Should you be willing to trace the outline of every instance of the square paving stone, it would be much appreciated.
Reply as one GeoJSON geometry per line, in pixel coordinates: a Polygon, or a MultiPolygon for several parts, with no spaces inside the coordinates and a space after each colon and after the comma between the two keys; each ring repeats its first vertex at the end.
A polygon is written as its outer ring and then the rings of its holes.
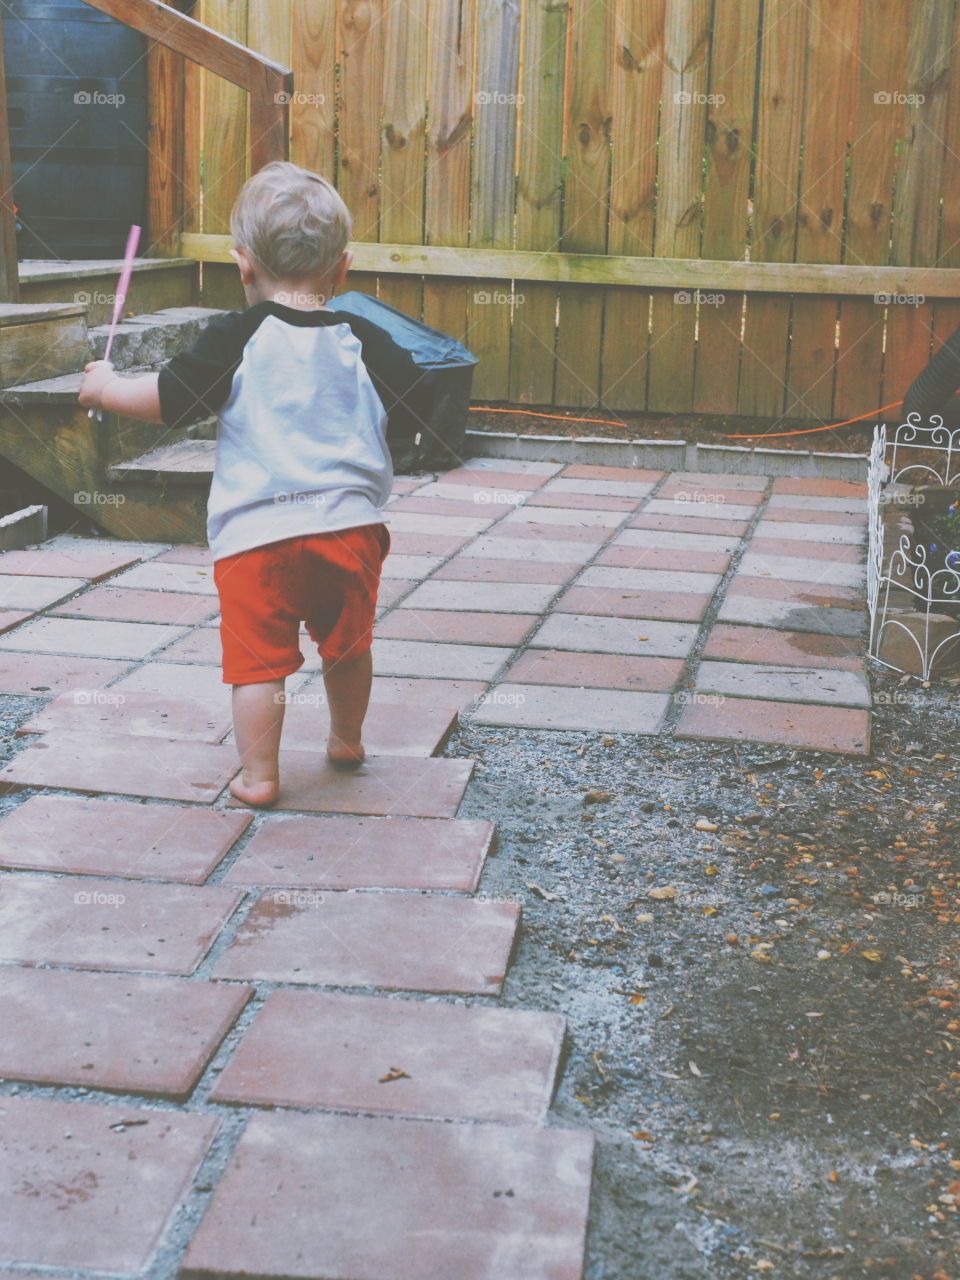
{"type": "MultiPolygon", "coordinates": [[[[378,626],[377,633],[380,638],[509,646],[519,645],[539,619],[536,613],[519,613],[462,612],[431,608],[402,607],[395,610],[378,626]]],[[[525,607],[535,607],[528,600],[525,607]]],[[[429,584],[424,585],[455,585],[441,583],[429,584]]]]}
{"type": "Polygon", "coordinates": [[[190,1093],[220,1043],[255,990],[250,987],[137,976],[7,967],[0,985],[0,1018],[6,1030],[0,1042],[0,1075],[8,1079],[183,1098],[190,1093]]]}
{"type": "MultiPolygon", "coordinates": [[[[372,704],[380,701],[436,707],[450,708],[457,711],[470,704],[488,688],[487,682],[383,676],[374,675],[372,690],[372,704]]],[[[305,690],[312,689],[315,681],[303,687],[305,690]]]]}
{"type": "Polygon", "coordinates": [[[720,473],[712,472],[677,471],[670,474],[666,483],[682,485],[691,488],[710,488],[721,487],[725,489],[765,491],[770,477],[760,475],[725,472],[720,473]]]}
{"type": "Polygon", "coordinates": [[[475,483],[461,482],[447,482],[446,478],[423,486],[413,498],[407,501],[446,503],[446,507],[437,509],[437,514],[476,516],[478,508],[490,516],[495,517],[524,501],[532,490],[525,477],[522,484],[498,485],[487,482],[481,475],[475,475],[475,483]]]}
{"type": "Polygon", "coordinates": [[[681,676],[684,664],[678,659],[655,657],[639,657],[530,648],[511,668],[503,683],[528,683],[648,691],[669,691],[681,676]]]}
{"type": "MultiPolygon", "coordinates": [[[[222,649],[219,628],[198,628],[169,644],[158,657],[164,661],[216,666],[220,667],[222,663],[222,649]]],[[[320,670],[321,662],[316,647],[306,635],[300,634],[300,646],[305,658],[304,668],[311,670],[320,670]]]]}
{"type": "Polygon", "coordinates": [[[657,500],[667,499],[684,503],[692,508],[691,514],[696,514],[696,509],[702,505],[721,506],[728,504],[747,506],[758,506],[764,499],[764,489],[736,489],[724,485],[722,476],[718,476],[716,483],[699,482],[695,484],[673,481],[668,481],[658,490],[657,500]]]}
{"type": "Polygon", "coordinates": [[[556,604],[555,609],[560,612],[696,622],[702,619],[712,599],[710,595],[699,595],[687,592],[673,593],[669,591],[644,591],[577,586],[573,586],[566,591],[556,604]]]}
{"type": "Polygon", "coordinates": [[[8,575],[0,578],[0,608],[35,611],[46,608],[83,588],[87,580],[79,578],[8,575]]]}
{"type": "Polygon", "coordinates": [[[61,695],[16,730],[18,735],[58,731],[94,734],[104,732],[214,743],[220,743],[232,727],[230,705],[222,701],[164,697],[156,694],[113,690],[76,690],[61,695]]]}
{"type": "Polygon", "coordinates": [[[378,590],[377,603],[380,608],[386,608],[391,606],[414,586],[415,582],[399,579],[392,580],[381,580],[378,590]]]}
{"type": "Polygon", "coordinates": [[[557,730],[622,732],[640,734],[655,734],[660,731],[669,702],[668,694],[548,685],[504,683],[495,687],[477,703],[477,709],[466,718],[472,723],[557,730]]]}
{"type": "Polygon", "coordinates": [[[373,662],[376,673],[425,677],[436,676],[452,678],[491,680],[513,653],[513,648],[449,643],[437,644],[385,639],[375,640],[373,646],[373,662]]]}
{"type": "Polygon", "coordinates": [[[863,482],[852,482],[822,478],[807,479],[788,477],[779,477],[774,479],[772,489],[773,495],[793,495],[814,496],[822,498],[844,498],[848,497],[866,499],[868,486],[863,482]]]}
{"type": "Polygon", "coordinates": [[[0,821],[0,862],[1,866],[100,876],[117,876],[201,884],[251,823],[253,814],[85,798],[41,795],[32,796],[0,821]]]}
{"type": "Polygon", "coordinates": [[[716,623],[711,631],[704,651],[704,658],[734,661],[756,662],[855,671],[861,671],[864,665],[859,642],[855,638],[795,631],[779,631],[764,627],[751,627],[716,623]]]}
{"type": "Polygon", "coordinates": [[[556,525],[575,527],[589,527],[613,529],[619,526],[623,521],[622,513],[605,510],[573,509],[562,509],[529,505],[525,504],[508,514],[501,523],[504,530],[518,523],[556,525]]]}
{"type": "Polygon", "coordinates": [[[642,497],[606,496],[602,494],[577,492],[557,492],[550,489],[550,485],[560,482],[553,481],[527,499],[528,507],[548,507],[556,509],[574,510],[581,509],[585,510],[619,512],[623,516],[634,511],[641,501],[642,497]]]}
{"type": "Polygon", "coordinates": [[[417,893],[333,892],[275,889],[262,893],[215,966],[214,975],[220,978],[467,994],[500,994],[521,912],[518,902],[417,893]]]}
{"type": "MultiPolygon", "coordinates": [[[[861,564],[865,558],[865,549],[860,546],[836,542],[822,542],[802,541],[786,538],[753,536],[748,547],[751,553],[766,556],[788,556],[827,561],[832,560],[855,564],[861,564]]],[[[775,524],[767,527],[776,528],[775,524]]]]}
{"type": "Polygon", "coordinates": [[[590,1132],[331,1115],[255,1115],[248,1125],[184,1259],[180,1280],[210,1280],[214,1277],[361,1277],[371,1280],[573,1280],[582,1273],[594,1138],[590,1132]]]}
{"type": "Polygon", "coordinates": [[[863,607],[864,597],[862,590],[852,587],[820,583],[816,584],[788,581],[772,578],[751,577],[737,574],[729,584],[728,595],[747,595],[760,598],[777,599],[807,605],[842,607],[858,609],[863,607]]]}
{"type": "Polygon", "coordinates": [[[33,611],[21,611],[5,609],[0,609],[0,634],[10,631],[20,623],[33,615],[33,611]]]}
{"type": "Polygon", "coordinates": [[[855,525],[845,524],[834,525],[812,521],[789,521],[763,518],[757,524],[754,531],[754,538],[773,538],[804,542],[840,543],[858,546],[864,541],[865,529],[855,525]]]}
{"type": "Polygon", "coordinates": [[[466,555],[457,555],[441,566],[433,576],[433,581],[447,580],[479,582],[532,583],[549,583],[562,584],[580,572],[581,562],[569,563],[541,561],[532,563],[526,560],[479,558],[466,555]]]}
{"type": "Polygon", "coordinates": [[[459,551],[469,539],[464,537],[455,537],[397,531],[391,536],[391,552],[397,554],[420,555],[447,557],[459,551]]]}
{"type": "Polygon", "coordinates": [[[637,483],[655,483],[663,479],[664,473],[660,471],[640,468],[606,466],[591,464],[574,464],[564,467],[559,476],[564,480],[582,480],[630,484],[637,483]]]}
{"type": "Polygon", "coordinates": [[[293,817],[270,816],[262,823],[224,879],[227,884],[340,889],[361,888],[475,891],[495,831],[492,823],[480,820],[413,818],[293,817]]]}
{"type": "Polygon", "coordinates": [[[703,521],[706,526],[714,519],[726,519],[749,520],[754,513],[754,506],[746,503],[718,502],[713,503],[684,501],[658,497],[650,501],[644,508],[645,512],[655,514],[694,517],[703,521]]]}
{"type": "Polygon", "coordinates": [[[493,612],[512,614],[528,611],[540,612],[548,608],[558,590],[558,585],[527,583],[495,583],[444,581],[434,581],[422,583],[404,600],[401,608],[493,612]]]}
{"type": "Polygon", "coordinates": [[[114,579],[111,585],[122,587],[216,595],[212,566],[192,565],[153,560],[124,572],[114,579]]]}
{"type": "Polygon", "coordinates": [[[149,1265],[177,1207],[190,1186],[220,1123],[214,1116],[120,1105],[18,1097],[5,1099],[0,1118],[0,1147],[5,1155],[0,1170],[0,1195],[8,1211],[0,1217],[0,1256],[21,1263],[128,1274],[141,1272],[149,1265]]]}
{"type": "Polygon", "coordinates": [[[576,581],[577,587],[622,588],[628,590],[651,590],[659,592],[687,592],[697,594],[712,594],[719,585],[720,575],[713,573],[678,571],[659,571],[655,569],[625,569],[602,565],[592,565],[584,570],[576,581]]]}
{"type": "Polygon", "coordinates": [[[183,635],[184,628],[152,624],[50,617],[37,619],[14,633],[0,638],[0,648],[25,650],[35,653],[54,653],[101,658],[117,658],[140,659],[147,657],[156,649],[183,635]]]}
{"type": "MultiPolygon", "coordinates": [[[[223,683],[221,669],[211,665],[169,663],[155,659],[131,670],[109,690],[147,692],[175,698],[194,697],[230,707],[230,687],[223,683]]],[[[286,691],[295,690],[312,676],[310,671],[301,670],[286,679],[286,691]]]]}
{"type": "Polygon", "coordinates": [[[0,652],[0,693],[49,697],[77,688],[101,688],[130,670],[131,662],[19,652],[0,652]]]}
{"type": "Polygon", "coordinates": [[[415,555],[399,555],[389,554],[384,563],[381,573],[381,578],[386,580],[397,579],[418,581],[426,577],[442,564],[444,558],[435,556],[415,555]]]}
{"type": "Polygon", "coordinates": [[[687,704],[676,731],[678,737],[762,742],[776,745],[861,755],[869,754],[870,732],[870,711],[861,709],[726,697],[720,702],[698,702],[687,704]]]}
{"type": "Polygon", "coordinates": [[[0,770],[0,780],[32,786],[212,804],[240,767],[234,747],[130,735],[59,732],[33,741],[0,770]]]}
{"type": "Polygon", "coordinates": [[[546,620],[530,641],[531,647],[582,651],[607,654],[628,654],[643,656],[685,657],[693,647],[698,633],[697,626],[681,623],[627,619],[614,617],[568,614],[554,614],[546,620]]]}
{"type": "Polygon", "coordinates": [[[178,545],[169,550],[164,552],[155,558],[155,563],[175,563],[191,565],[209,566],[214,563],[213,553],[209,547],[198,545],[178,545]]]}
{"type": "MultiPolygon", "coordinates": [[[[821,510],[798,505],[788,506],[773,505],[776,500],[772,500],[764,512],[763,520],[771,522],[811,523],[843,525],[865,530],[867,521],[866,511],[862,508],[855,513],[849,511],[821,510]]],[[[813,500],[798,498],[789,501],[799,503],[813,500]]]]}
{"type": "Polygon", "coordinates": [[[429,1119],[461,1119],[535,1125],[541,1123],[549,1105],[564,1032],[564,1018],[552,1014],[384,997],[281,990],[272,992],[214,1087],[212,1096],[216,1101],[401,1114],[429,1119]],[[405,1076],[385,1080],[398,1065],[405,1076]]]}
{"type": "Polygon", "coordinates": [[[530,461],[481,456],[464,460],[461,467],[442,474],[441,479],[448,481],[460,471],[467,471],[488,478],[490,473],[498,473],[504,471],[527,477],[549,477],[556,474],[562,470],[562,464],[550,461],[530,461]]]}
{"type": "MultiPolygon", "coordinates": [[[[595,561],[595,565],[653,569],[661,572],[668,570],[707,572],[720,575],[727,571],[731,559],[731,555],[714,552],[685,549],[674,550],[663,547],[623,545],[618,541],[605,546],[595,561]]],[[[657,534],[661,537],[671,537],[676,535],[657,534]]]]}
{"type": "Polygon", "coordinates": [[[491,523],[492,515],[481,511],[478,503],[478,512],[475,516],[452,515],[426,515],[415,513],[391,512],[389,516],[389,528],[391,533],[415,533],[433,535],[455,536],[461,538],[473,537],[482,531],[491,523]]]}
{"type": "MultiPolygon", "coordinates": [[[[584,544],[584,556],[590,548],[594,548],[604,542],[612,532],[610,528],[567,522],[560,524],[532,521],[518,518],[528,509],[523,507],[488,530],[485,537],[523,543],[563,543],[584,544]]],[[[474,554],[474,549],[472,545],[465,550],[469,554],[474,554]]],[[[554,514],[569,514],[563,512],[554,514]]]]}
{"type": "Polygon", "coordinates": [[[746,532],[750,522],[744,520],[716,519],[710,521],[709,525],[693,516],[655,515],[645,511],[633,517],[628,526],[634,528],[673,530],[681,532],[704,533],[742,537],[746,532]]]}
{"type": "Polygon", "coordinates": [[[585,543],[580,541],[557,540],[542,535],[534,538],[508,537],[488,535],[480,538],[470,544],[469,551],[470,558],[480,559],[523,560],[556,564],[565,566],[583,564],[595,554],[596,542],[585,543]]]}
{"type": "Polygon", "coordinates": [[[804,511],[837,512],[865,517],[866,513],[866,499],[857,497],[804,496],[800,497],[775,491],[769,500],[764,518],[776,518],[770,513],[781,508],[795,509],[800,508],[804,511]]]}
{"type": "MultiPolygon", "coordinates": [[[[472,760],[405,757],[369,756],[361,769],[348,775],[330,768],[324,755],[301,750],[281,751],[281,785],[277,808],[310,812],[345,813],[374,816],[455,817],[473,767],[472,760]]],[[[230,807],[239,807],[239,801],[230,799],[230,807]]]]}
{"type": "Polygon", "coordinates": [[[748,551],[740,562],[739,573],[744,575],[778,578],[786,580],[858,587],[867,580],[865,567],[846,564],[839,561],[752,553],[748,551]]]}
{"type": "Polygon", "coordinates": [[[611,545],[641,548],[660,548],[674,550],[688,550],[696,552],[717,552],[729,555],[739,548],[739,539],[735,537],[697,533],[628,528],[619,533],[611,545]]]}
{"type": "Polygon", "coordinates": [[[219,611],[216,599],[183,592],[150,591],[101,585],[90,589],[55,609],[52,616],[62,616],[144,623],[161,623],[184,627],[206,622],[219,611]]]}
{"type": "MultiPolygon", "coordinates": [[[[448,702],[444,705],[401,705],[396,702],[375,699],[369,708],[363,727],[363,739],[367,752],[372,756],[402,756],[429,757],[435,754],[455,725],[457,708],[448,702]]],[[[284,750],[307,750],[316,753],[324,749],[329,731],[329,711],[323,683],[315,683],[287,696],[282,737],[284,750]]],[[[234,741],[232,733],[227,740],[234,741]]]]}
{"type": "Polygon", "coordinates": [[[536,495],[537,500],[552,495],[593,495],[637,501],[648,495],[662,474],[657,472],[638,472],[635,480],[600,479],[571,476],[569,469],[560,476],[549,481],[536,495]]]}
{"type": "Polygon", "coordinates": [[[9,872],[0,879],[0,960],[33,965],[49,965],[83,969],[134,970],[192,974],[243,895],[235,890],[217,887],[131,881],[9,872]]]}
{"type": "Polygon", "coordinates": [[[817,632],[837,636],[858,637],[866,626],[867,616],[865,612],[849,608],[800,604],[794,601],[751,596],[731,593],[727,595],[718,614],[718,621],[729,623],[741,623],[787,631],[817,632]]]}
{"type": "Polygon", "coordinates": [[[0,552],[0,575],[13,574],[50,576],[57,578],[79,578],[95,581],[136,563],[140,558],[138,554],[95,549],[88,551],[68,551],[41,548],[37,549],[0,552]]]}
{"type": "Polygon", "coordinates": [[[829,670],[743,662],[723,662],[707,660],[701,663],[696,679],[696,690],[738,697],[748,697],[802,703],[825,703],[830,705],[871,707],[869,687],[863,672],[829,670]]]}

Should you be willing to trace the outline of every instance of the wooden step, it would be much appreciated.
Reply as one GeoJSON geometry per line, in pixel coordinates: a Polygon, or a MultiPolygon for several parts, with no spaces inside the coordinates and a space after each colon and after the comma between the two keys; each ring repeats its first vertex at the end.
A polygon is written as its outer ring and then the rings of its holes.
{"type": "MultiPolygon", "coordinates": [[[[28,303],[73,303],[87,307],[89,325],[98,325],[111,321],[118,280],[124,263],[120,259],[66,261],[24,260],[19,267],[21,301],[28,303]]],[[[195,261],[187,258],[167,259],[138,258],[136,262],[125,306],[126,312],[141,314],[169,307],[192,306],[199,300],[199,267],[195,261]]]]}
{"type": "Polygon", "coordinates": [[[176,483],[196,485],[209,484],[213,473],[216,453],[216,440],[190,439],[153,449],[139,457],[112,465],[108,469],[109,477],[115,482],[131,481],[163,484],[176,483]]]}
{"type": "Polygon", "coordinates": [[[57,376],[82,367],[89,357],[86,307],[81,303],[25,303],[0,305],[0,387],[57,376]]]}

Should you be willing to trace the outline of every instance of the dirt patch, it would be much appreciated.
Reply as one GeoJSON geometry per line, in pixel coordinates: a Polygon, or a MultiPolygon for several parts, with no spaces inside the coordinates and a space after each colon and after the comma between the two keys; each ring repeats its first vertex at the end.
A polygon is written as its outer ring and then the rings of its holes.
{"type": "Polygon", "coordinates": [[[873,422],[794,436],[785,436],[779,433],[806,430],[815,424],[802,420],[766,419],[693,415],[620,414],[609,411],[559,409],[553,406],[532,406],[527,410],[474,406],[468,416],[468,430],[573,437],[598,437],[621,440],[681,440],[691,443],[839,453],[867,454],[873,437],[873,422]],[[752,438],[730,438],[746,433],[752,438]]]}
{"type": "Polygon", "coordinates": [[[523,901],[523,934],[504,992],[505,1003],[560,1011],[568,1019],[568,1055],[551,1122],[594,1129],[599,1137],[587,1280],[731,1280],[755,1276],[956,1280],[959,1275],[960,1107],[960,812],[956,803],[960,698],[948,685],[930,690],[878,676],[873,755],[869,760],[771,747],[683,743],[651,738],[464,728],[448,751],[479,760],[464,813],[497,821],[500,843],[484,874],[481,891],[523,901]],[[716,832],[696,830],[700,817],[717,826],[716,832]]]}

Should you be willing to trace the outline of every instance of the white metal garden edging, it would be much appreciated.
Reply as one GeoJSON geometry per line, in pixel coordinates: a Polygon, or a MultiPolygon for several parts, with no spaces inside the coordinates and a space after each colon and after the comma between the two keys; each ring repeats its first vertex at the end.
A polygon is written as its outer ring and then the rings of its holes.
{"type": "Polygon", "coordinates": [[[927,549],[912,532],[901,533],[895,547],[884,555],[884,508],[893,503],[909,506],[910,486],[923,483],[944,485],[960,484],[960,430],[948,430],[939,416],[931,416],[929,426],[921,426],[920,414],[910,414],[907,422],[894,428],[891,436],[885,424],[876,429],[868,466],[869,555],[868,564],[868,604],[870,619],[869,655],[891,670],[903,670],[879,657],[886,628],[897,628],[908,636],[919,652],[923,680],[929,679],[933,663],[942,649],[960,640],[960,619],[954,630],[931,647],[929,616],[960,607],[960,568],[934,568],[927,560],[927,549]],[[891,593],[904,592],[912,599],[912,611],[923,614],[928,619],[919,636],[897,617],[905,611],[891,601],[891,593]]]}

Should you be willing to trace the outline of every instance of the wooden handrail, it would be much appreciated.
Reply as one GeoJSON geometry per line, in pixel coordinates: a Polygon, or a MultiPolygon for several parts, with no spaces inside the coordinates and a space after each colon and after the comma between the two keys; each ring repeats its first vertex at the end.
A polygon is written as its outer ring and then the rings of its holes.
{"type": "Polygon", "coordinates": [[[158,0],[84,0],[88,5],[136,30],[148,38],[248,91],[250,95],[250,153],[253,172],[272,160],[289,158],[289,104],[293,86],[293,75],[290,69],[267,58],[158,0]]]}

